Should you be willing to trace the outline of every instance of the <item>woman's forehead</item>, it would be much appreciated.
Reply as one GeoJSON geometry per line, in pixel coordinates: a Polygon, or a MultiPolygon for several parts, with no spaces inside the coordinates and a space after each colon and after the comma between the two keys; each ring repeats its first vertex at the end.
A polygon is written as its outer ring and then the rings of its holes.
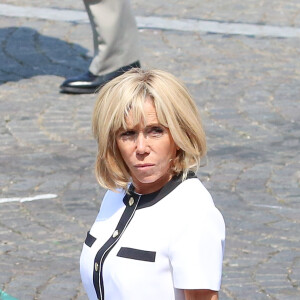
{"type": "Polygon", "coordinates": [[[165,127],[169,127],[168,126],[166,119],[163,113],[157,110],[154,102],[151,98],[149,101],[145,101],[135,106],[131,105],[129,109],[128,109],[123,113],[123,117],[120,119],[120,123],[115,128],[116,131],[123,129],[133,128],[137,126],[151,126],[152,124],[161,125],[165,127]]]}

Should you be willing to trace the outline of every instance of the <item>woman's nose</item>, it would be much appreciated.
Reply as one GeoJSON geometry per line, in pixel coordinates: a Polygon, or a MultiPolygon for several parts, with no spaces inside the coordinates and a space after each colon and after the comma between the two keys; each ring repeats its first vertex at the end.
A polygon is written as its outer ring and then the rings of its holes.
{"type": "Polygon", "coordinates": [[[143,132],[140,132],[137,137],[136,142],[136,147],[137,153],[142,154],[146,153],[148,150],[148,142],[147,138],[144,134],[143,132]]]}

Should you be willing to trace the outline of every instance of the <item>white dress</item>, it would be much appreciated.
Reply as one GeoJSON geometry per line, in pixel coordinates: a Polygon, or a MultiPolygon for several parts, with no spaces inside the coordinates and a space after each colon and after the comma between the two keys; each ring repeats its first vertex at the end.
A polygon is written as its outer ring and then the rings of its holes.
{"type": "Polygon", "coordinates": [[[207,289],[219,291],[221,283],[222,267],[225,239],[225,227],[222,215],[215,206],[209,193],[196,176],[182,181],[178,177],[173,179],[159,191],[148,195],[140,195],[133,192],[127,194],[123,191],[117,192],[108,191],[103,200],[100,211],[84,243],[80,261],[80,268],[83,284],[90,300],[98,299],[113,300],[184,300],[184,289],[207,289]]]}

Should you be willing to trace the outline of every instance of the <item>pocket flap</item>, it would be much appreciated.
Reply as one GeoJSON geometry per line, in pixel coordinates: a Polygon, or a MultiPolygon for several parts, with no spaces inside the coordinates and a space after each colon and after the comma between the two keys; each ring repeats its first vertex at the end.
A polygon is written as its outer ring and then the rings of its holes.
{"type": "Polygon", "coordinates": [[[143,261],[151,262],[155,262],[156,254],[156,252],[150,251],[141,250],[132,248],[125,247],[121,247],[118,253],[117,252],[117,256],[121,257],[126,258],[143,261]]]}
{"type": "Polygon", "coordinates": [[[90,231],[88,231],[87,234],[85,241],[85,244],[90,247],[91,247],[96,240],[96,238],[90,234],[90,231]]]}

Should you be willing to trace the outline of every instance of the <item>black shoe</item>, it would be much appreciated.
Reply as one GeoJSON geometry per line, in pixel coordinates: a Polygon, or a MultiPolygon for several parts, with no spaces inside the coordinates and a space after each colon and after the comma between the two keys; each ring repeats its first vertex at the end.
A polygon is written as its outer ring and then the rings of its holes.
{"type": "Polygon", "coordinates": [[[90,72],[74,77],[68,79],[64,81],[60,87],[61,91],[59,91],[64,93],[83,94],[89,94],[94,93],[99,90],[102,86],[111,80],[121,75],[132,68],[140,68],[140,63],[141,62],[137,61],[129,65],[122,67],[115,71],[110,73],[98,76],[95,75],[90,72]]]}

